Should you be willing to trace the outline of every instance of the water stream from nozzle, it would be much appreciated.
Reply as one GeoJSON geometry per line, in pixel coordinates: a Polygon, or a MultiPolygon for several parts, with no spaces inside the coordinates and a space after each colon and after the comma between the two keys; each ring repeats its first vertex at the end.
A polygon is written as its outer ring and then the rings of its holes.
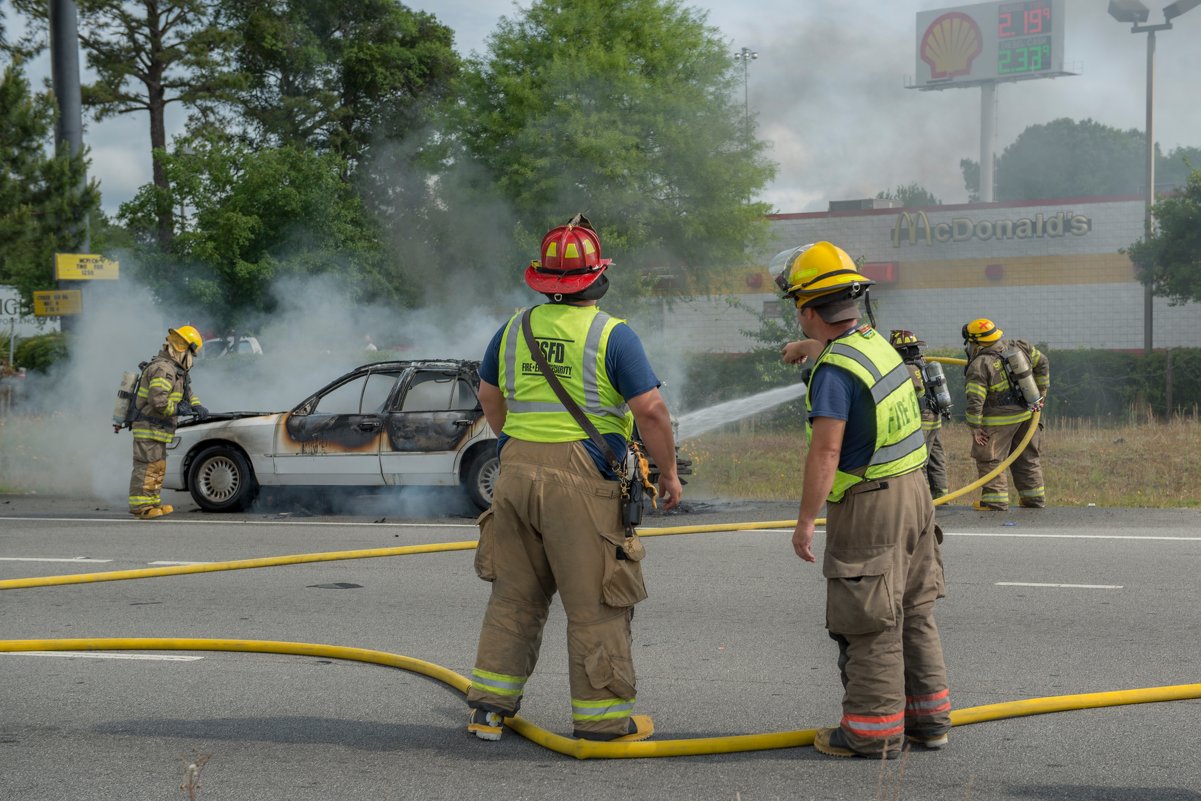
{"type": "Polygon", "coordinates": [[[772,389],[747,397],[725,402],[678,416],[678,441],[686,441],[708,432],[724,424],[736,421],[779,405],[802,397],[806,388],[805,383],[798,383],[772,389]]]}

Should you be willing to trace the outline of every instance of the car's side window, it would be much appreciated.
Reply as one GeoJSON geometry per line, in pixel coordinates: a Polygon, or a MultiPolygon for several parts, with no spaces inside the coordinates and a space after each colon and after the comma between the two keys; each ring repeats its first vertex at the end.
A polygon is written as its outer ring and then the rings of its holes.
{"type": "Polygon", "coordinates": [[[451,408],[452,394],[457,388],[455,378],[441,373],[419,373],[414,376],[413,381],[405,395],[401,409],[402,412],[422,412],[445,411],[451,408]]]}
{"type": "Polygon", "coordinates": [[[327,393],[318,400],[312,413],[325,414],[358,414],[360,410],[360,404],[367,376],[361,376],[355,379],[342,384],[327,393]]]}
{"type": "Polygon", "coordinates": [[[374,372],[368,375],[366,385],[362,395],[361,409],[362,413],[367,414],[379,413],[384,411],[389,396],[396,382],[397,377],[396,373],[382,373],[374,372]]]}
{"type": "Polygon", "coordinates": [[[476,409],[479,405],[478,399],[469,382],[460,378],[457,382],[457,391],[452,401],[451,411],[471,411],[476,409]]]}

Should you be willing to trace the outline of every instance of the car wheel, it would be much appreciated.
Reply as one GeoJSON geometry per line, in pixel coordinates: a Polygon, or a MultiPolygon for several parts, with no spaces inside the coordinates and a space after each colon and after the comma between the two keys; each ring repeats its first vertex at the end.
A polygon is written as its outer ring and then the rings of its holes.
{"type": "Polygon", "coordinates": [[[464,481],[465,488],[470,499],[482,512],[491,506],[496,479],[499,473],[500,465],[499,459],[494,449],[489,448],[480,452],[472,461],[466,473],[464,481]]]}
{"type": "Polygon", "coordinates": [[[245,457],[236,449],[225,446],[214,446],[204,450],[193,460],[188,473],[188,486],[193,499],[204,511],[217,512],[241,511],[248,507],[257,495],[258,487],[251,468],[245,457]]]}

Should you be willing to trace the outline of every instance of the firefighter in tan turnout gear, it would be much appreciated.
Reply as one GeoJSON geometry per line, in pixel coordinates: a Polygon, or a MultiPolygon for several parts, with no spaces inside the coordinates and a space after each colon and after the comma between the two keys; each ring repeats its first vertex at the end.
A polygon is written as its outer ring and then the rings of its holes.
{"type": "Polygon", "coordinates": [[[938,362],[927,362],[921,349],[927,344],[909,330],[891,330],[890,342],[901,356],[909,371],[921,405],[921,425],[928,453],[928,458],[925,470],[932,497],[936,499],[948,493],[945,453],[941,441],[942,420],[950,415],[951,403],[944,373],[938,362]]]}
{"type": "Polygon", "coordinates": [[[827,583],[826,628],[837,643],[844,693],[840,726],[817,731],[814,748],[830,756],[897,757],[905,740],[934,750],[947,744],[951,706],[940,639],[933,617],[934,601],[945,593],[933,502],[922,470],[926,457],[919,405],[909,372],[896,350],[871,325],[859,325],[858,300],[873,282],[862,276],[846,252],[826,241],[779,253],[771,264],[779,286],[798,308],[798,320],[806,336],[826,344],[813,368],[806,394],[808,447],[798,519],[792,540],[795,553],[805,561],[817,561],[812,550],[816,517],[827,507],[826,540],[822,571],[827,583]]]}
{"type": "MultiPolygon", "coordinates": [[[[981,318],[964,325],[962,332],[968,363],[965,369],[966,422],[972,432],[973,442],[971,454],[976,463],[978,475],[983,476],[997,467],[1026,436],[1034,410],[1042,410],[1050,382],[1050,370],[1048,358],[1028,341],[1002,339],[1003,333],[991,320],[981,318]]],[[[1040,457],[1041,430],[1036,430],[1028,445],[1009,467],[1022,507],[1041,508],[1045,507],[1045,489],[1040,457]]],[[[972,507],[979,511],[1007,511],[1009,499],[1006,475],[1002,472],[981,488],[981,499],[972,507]]]]}
{"type": "Polygon", "coordinates": [[[667,510],[677,505],[681,495],[669,412],[640,341],[627,324],[599,310],[596,303],[607,291],[609,259],[602,259],[600,239],[586,219],[578,214],[569,224],[552,229],[543,239],[540,258],[525,271],[525,283],[550,301],[514,315],[494,336],[480,365],[480,402],[497,437],[501,465],[490,510],[481,515],[476,571],[492,584],[467,699],[470,712],[468,731],[485,740],[500,740],[506,718],[516,714],[537,659],[551,598],[558,591],[566,613],[568,664],[574,737],[595,740],[643,740],[654,732],[650,716],[633,714],[636,692],[630,625],[635,604],[646,597],[640,561],[645,552],[623,510],[623,495],[633,491],[622,464],[635,420],[648,452],[660,468],[658,495],[667,510]],[[550,371],[570,402],[561,400],[545,372],[550,371]]]}
{"type": "Polygon", "coordinates": [[[132,514],[143,519],[161,517],[174,511],[172,506],[161,502],[160,492],[165,475],[167,446],[174,436],[177,416],[182,413],[194,414],[203,420],[209,414],[191,390],[189,374],[195,355],[204,343],[198,329],[188,325],[170,329],[162,349],[144,368],[136,386],[135,415],[131,425],[133,440],[133,464],[129,493],[129,507],[132,514]]]}

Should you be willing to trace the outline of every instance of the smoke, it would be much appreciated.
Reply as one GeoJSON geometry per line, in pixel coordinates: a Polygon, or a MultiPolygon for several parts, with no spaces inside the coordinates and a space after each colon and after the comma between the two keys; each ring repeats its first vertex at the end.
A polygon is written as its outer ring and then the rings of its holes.
{"type": "MultiPolygon", "coordinates": [[[[68,360],[55,365],[47,375],[30,373],[0,432],[0,486],[29,491],[95,498],[124,509],[131,466],[131,434],[126,430],[114,436],[110,422],[122,373],[155,356],[165,340],[168,328],[188,323],[197,325],[207,337],[211,334],[189,311],[162,307],[145,287],[128,277],[133,267],[125,262],[120,282],[97,282],[85,288],[85,313],[76,319],[68,360]]],[[[495,307],[470,309],[455,301],[403,313],[353,302],[335,275],[283,280],[273,287],[279,310],[238,332],[258,338],[263,354],[199,358],[190,373],[194,392],[211,411],[287,411],[340,375],[361,364],[387,359],[480,358],[490,337],[514,309],[497,298],[495,307]],[[379,351],[366,351],[364,336],[371,336],[379,351]]],[[[462,503],[448,502],[445,491],[425,500],[421,491],[408,489],[397,496],[395,509],[378,500],[371,508],[394,515],[411,516],[438,509],[462,509],[462,503]]],[[[318,508],[334,509],[332,500],[318,508]]]]}

